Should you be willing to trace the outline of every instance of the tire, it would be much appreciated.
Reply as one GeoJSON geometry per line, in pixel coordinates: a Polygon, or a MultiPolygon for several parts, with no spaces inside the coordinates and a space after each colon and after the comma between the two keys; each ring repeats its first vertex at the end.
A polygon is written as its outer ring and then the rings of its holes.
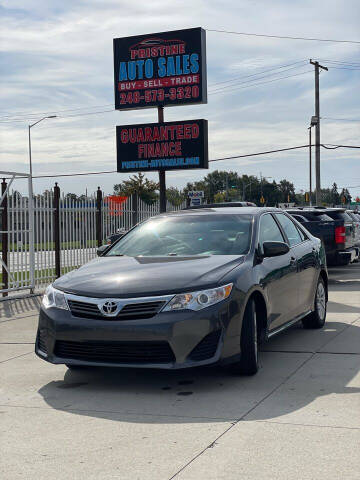
{"type": "Polygon", "coordinates": [[[241,353],[240,361],[234,366],[236,373],[249,376],[256,374],[259,368],[258,349],[259,344],[258,337],[258,331],[256,310],[255,301],[251,298],[245,309],[243,320],[240,343],[241,353]]]}
{"type": "Polygon", "coordinates": [[[304,328],[311,329],[319,329],[323,327],[325,323],[326,317],[327,304],[326,295],[326,287],[323,279],[319,276],[314,302],[314,311],[302,320],[304,328]]]}

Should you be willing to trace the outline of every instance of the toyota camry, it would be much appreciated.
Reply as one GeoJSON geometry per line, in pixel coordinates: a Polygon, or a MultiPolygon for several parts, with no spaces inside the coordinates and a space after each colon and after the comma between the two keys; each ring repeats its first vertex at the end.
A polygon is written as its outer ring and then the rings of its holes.
{"type": "Polygon", "coordinates": [[[211,364],[232,364],[238,372],[250,375],[256,373],[259,367],[258,345],[299,321],[307,328],[322,328],[326,316],[328,279],[324,249],[320,240],[314,237],[285,212],[273,208],[209,206],[205,208],[192,209],[158,215],[133,228],[112,245],[101,247],[98,257],[87,264],[59,278],[47,288],[42,301],[35,349],[39,357],[54,364],[65,364],[70,368],[98,366],[176,369],[211,364]]]}

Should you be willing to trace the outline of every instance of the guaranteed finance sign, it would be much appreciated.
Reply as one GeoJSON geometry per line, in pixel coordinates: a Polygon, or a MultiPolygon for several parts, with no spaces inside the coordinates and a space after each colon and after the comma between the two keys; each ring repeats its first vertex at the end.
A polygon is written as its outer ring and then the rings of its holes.
{"type": "Polygon", "coordinates": [[[116,127],[117,141],[117,172],[189,169],[198,168],[208,168],[208,127],[207,120],[191,120],[185,121],[129,125],[116,127]]]}
{"type": "Polygon", "coordinates": [[[119,110],[188,104],[207,103],[206,60],[206,38],[205,31],[201,28],[190,29],[114,39],[114,72],[115,94],[115,109],[119,110]]]}

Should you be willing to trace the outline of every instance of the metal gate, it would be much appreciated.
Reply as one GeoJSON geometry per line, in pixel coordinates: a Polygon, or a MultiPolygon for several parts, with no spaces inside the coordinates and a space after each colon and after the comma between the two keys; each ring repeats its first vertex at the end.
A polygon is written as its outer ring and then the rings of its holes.
{"type": "Polygon", "coordinates": [[[9,292],[27,289],[33,290],[35,286],[35,266],[34,243],[34,218],[33,201],[32,180],[30,174],[4,171],[0,171],[0,178],[4,177],[1,186],[0,209],[0,218],[1,222],[0,231],[1,252],[0,263],[1,268],[0,275],[0,295],[7,296],[9,292]],[[10,195],[10,188],[14,186],[14,181],[20,178],[24,179],[27,183],[27,196],[13,190],[10,195]]]}

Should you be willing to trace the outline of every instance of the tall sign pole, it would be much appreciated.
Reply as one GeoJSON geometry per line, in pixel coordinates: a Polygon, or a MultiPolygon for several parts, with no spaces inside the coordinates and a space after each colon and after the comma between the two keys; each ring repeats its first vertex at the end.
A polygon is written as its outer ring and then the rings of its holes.
{"type": "Polygon", "coordinates": [[[315,192],[316,200],[316,205],[320,206],[321,202],[321,189],[320,166],[320,109],[319,86],[319,80],[320,68],[327,71],[328,69],[327,67],[320,65],[318,61],[309,60],[310,62],[315,68],[315,115],[316,119],[315,132],[315,166],[316,188],[315,192]]]}
{"type": "Polygon", "coordinates": [[[312,135],[311,130],[312,126],[308,127],[309,133],[309,205],[312,206],[312,161],[312,135]]]}
{"type": "MultiPolygon", "coordinates": [[[[166,174],[164,169],[160,169],[159,172],[159,187],[160,213],[162,213],[166,212],[166,174]]],[[[164,107],[162,106],[158,106],[158,120],[159,124],[165,123],[164,122],[164,107]]]]}

